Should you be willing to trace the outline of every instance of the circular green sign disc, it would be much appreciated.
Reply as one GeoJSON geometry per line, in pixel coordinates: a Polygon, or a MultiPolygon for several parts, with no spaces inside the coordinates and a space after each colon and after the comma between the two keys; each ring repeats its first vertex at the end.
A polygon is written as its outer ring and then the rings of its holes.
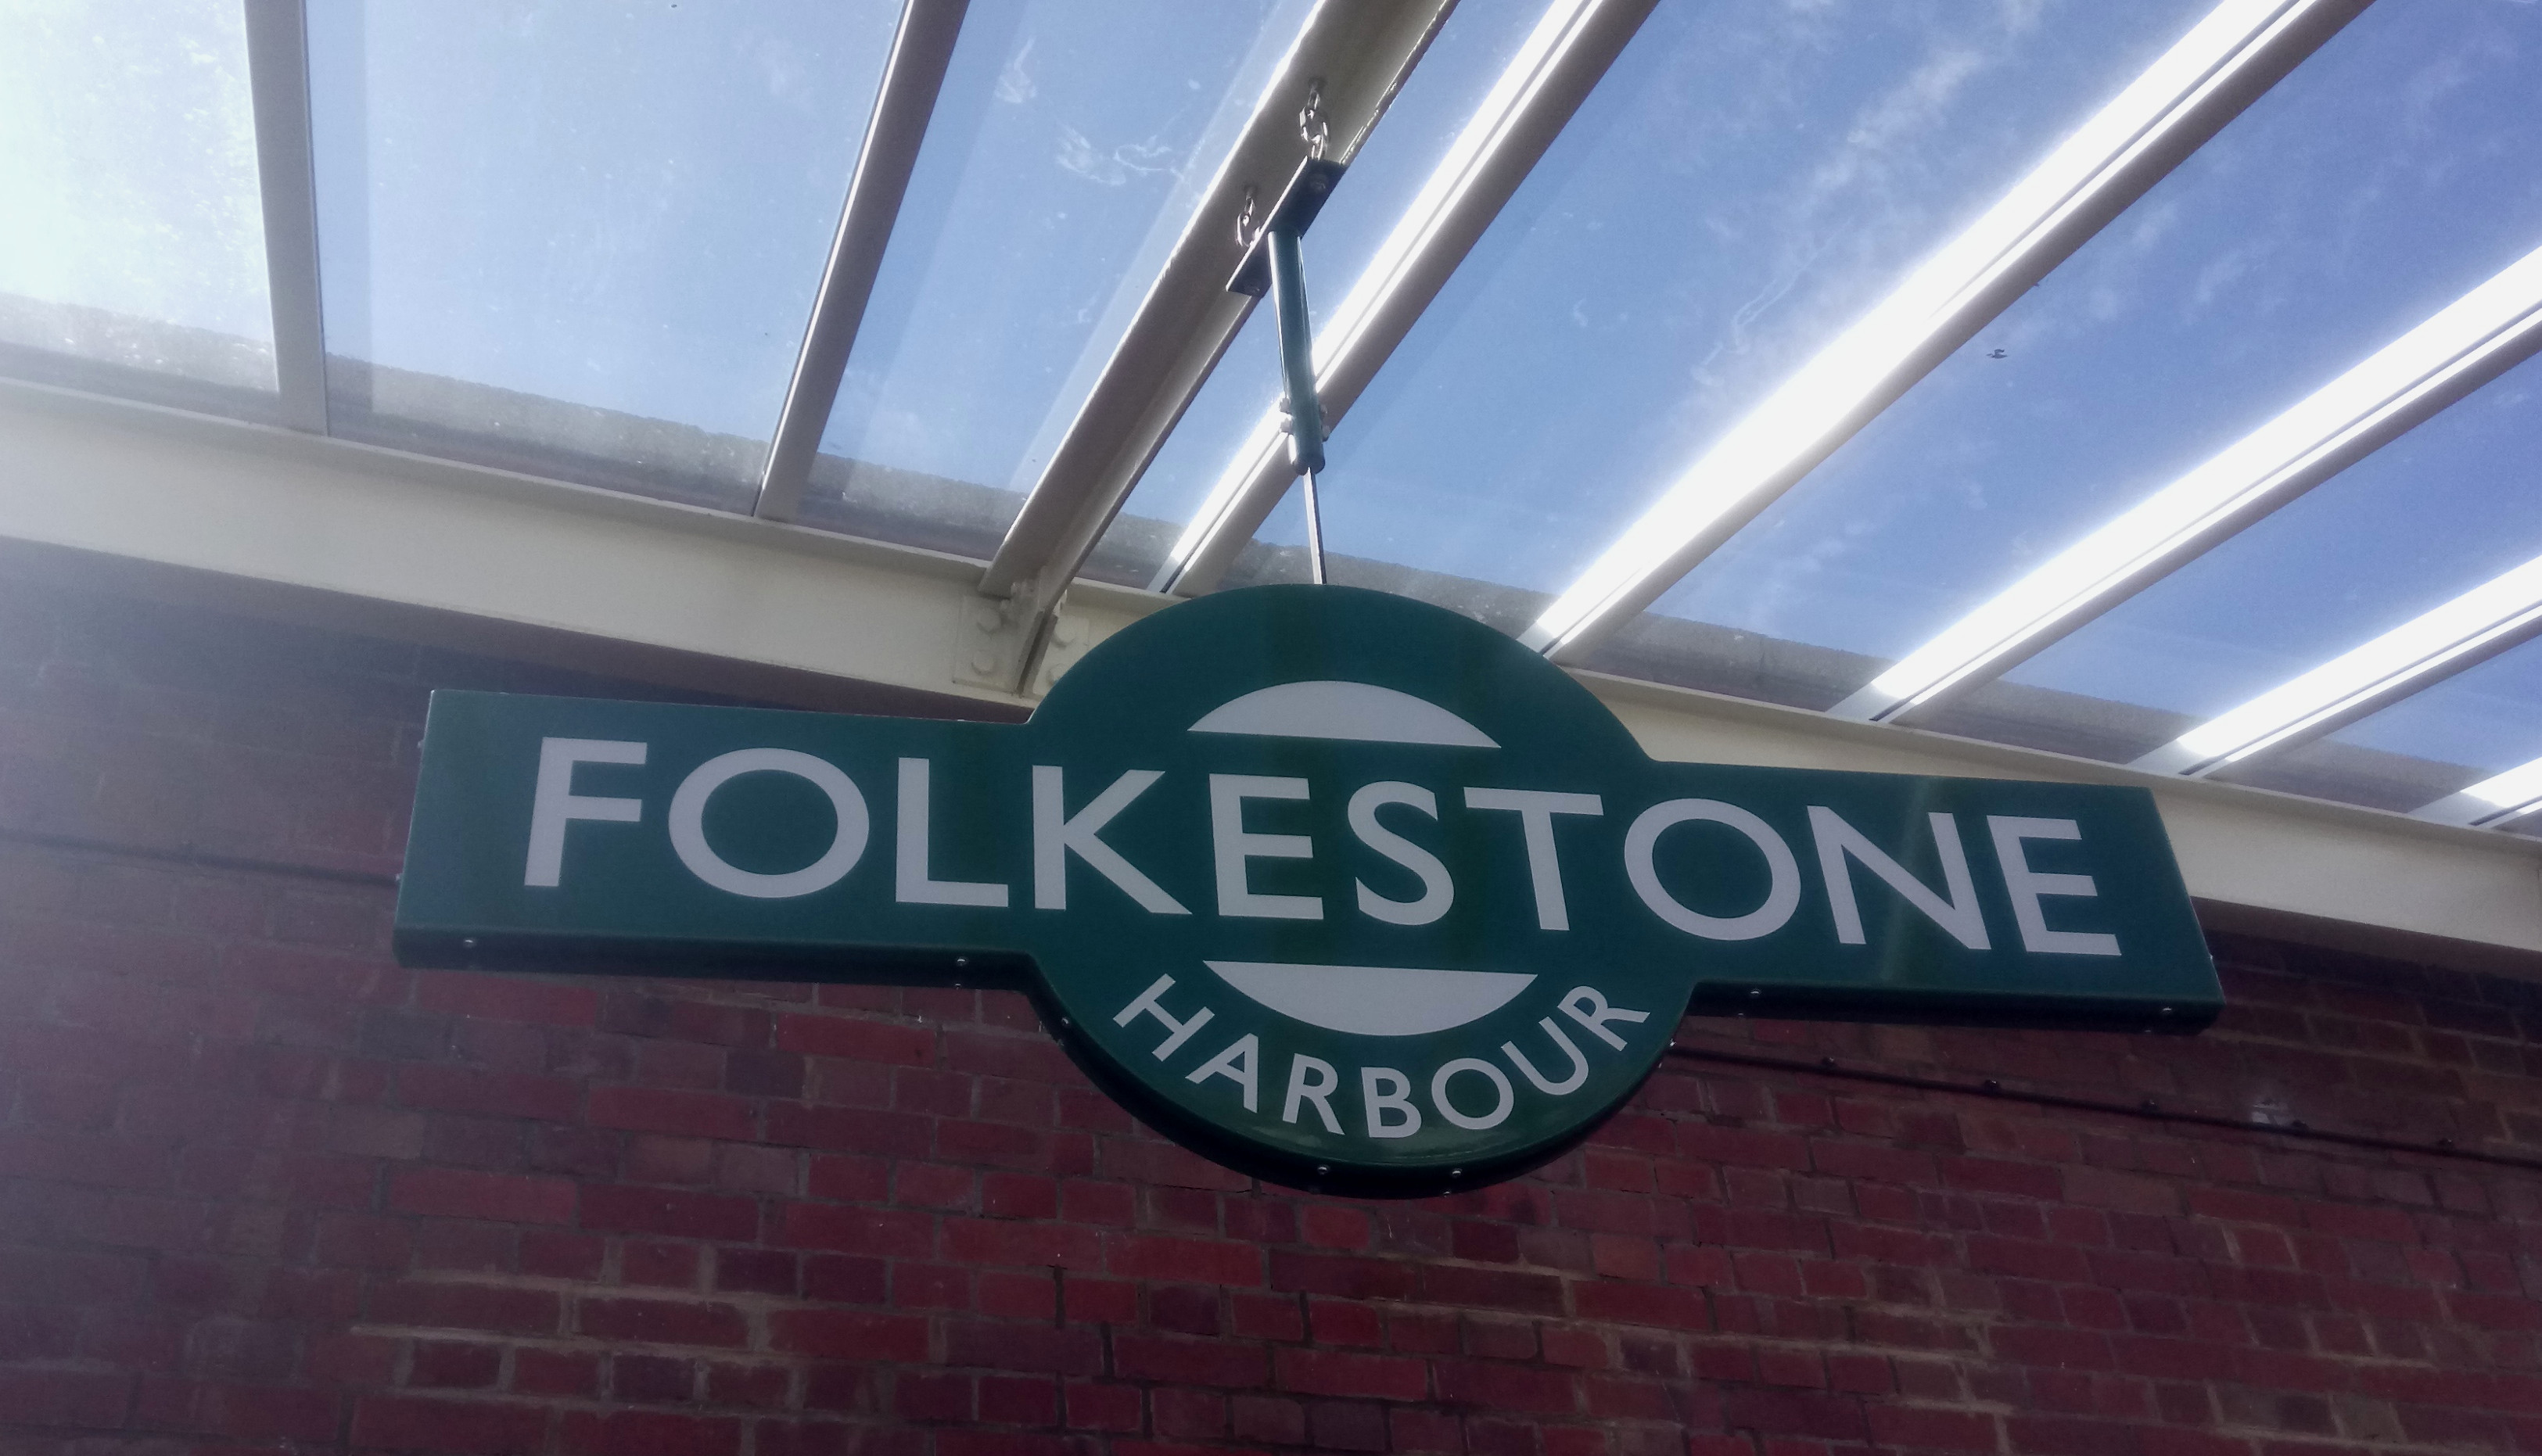
{"type": "Polygon", "coordinates": [[[1612,714],[1567,675],[1499,632],[1444,610],[1385,594],[1331,587],[1274,586],[1221,594],[1176,607],[1119,632],[1075,666],[1036,714],[1036,815],[1084,830],[1035,873],[1063,876],[1067,907],[1033,931],[1048,1014],[1083,1065],[1135,1112],[1211,1158],[1288,1184],[1361,1194],[1415,1196],[1482,1185],[1541,1162],[1577,1142],[1628,1098],[1654,1068],[1688,999],[1693,969],[1630,952],[1643,911],[1616,871],[1614,843],[1633,805],[1604,800],[1645,758],[1612,714]],[[1137,867],[1170,867],[1174,885],[1215,887],[1208,899],[1177,902],[1137,867]]]}

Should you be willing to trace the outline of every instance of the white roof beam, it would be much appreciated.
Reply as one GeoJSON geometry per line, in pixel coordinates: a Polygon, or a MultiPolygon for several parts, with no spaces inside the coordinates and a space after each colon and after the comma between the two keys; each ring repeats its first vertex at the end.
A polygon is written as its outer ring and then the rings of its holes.
{"type": "Polygon", "coordinates": [[[2225,0],[1958,236],[1930,255],[1897,289],[1833,340],[1706,450],[1522,636],[1559,661],[1575,660],[1627,622],[2114,218],[2363,9],[2368,0],[2225,0]]]}
{"type": "Polygon", "coordinates": [[[2542,251],[2538,249],[2288,409],[2049,560],[1914,651],[1832,710],[1835,715],[1869,721],[1891,720],[1989,681],[2447,406],[2542,347],[2542,251]]]}
{"type": "Polygon", "coordinates": [[[2311,741],[2542,632],[2542,557],[2537,557],[2191,730],[2175,741],[2140,758],[2131,766],[2149,772],[2199,777],[2311,741]]]}
{"type": "MultiPolygon", "coordinates": [[[[1349,409],[1637,31],[1657,0],[1555,0],[1434,171],[1315,342],[1318,400],[1328,427],[1349,409]]],[[[1292,478],[1277,401],[1271,402],[1166,558],[1154,587],[1192,596],[1214,588],[1286,491],[1292,478]]]]}
{"type": "Polygon", "coordinates": [[[1323,0],[1310,15],[1125,331],[982,576],[983,595],[1015,601],[1029,635],[1050,612],[1246,316],[1254,300],[1226,290],[1243,252],[1234,229],[1249,187],[1268,204],[1307,152],[1297,118],[1310,83],[1318,80],[1336,160],[1353,156],[1454,4],[1452,0],[1323,0]]]}
{"type": "Polygon", "coordinates": [[[324,435],[329,427],[305,20],[302,0],[246,0],[245,15],[252,103],[281,422],[293,429],[324,435]]]}
{"type": "Polygon", "coordinates": [[[796,514],[964,19],[968,0],[906,0],[837,229],[760,481],[753,514],[772,520],[791,520],[796,514]]]}

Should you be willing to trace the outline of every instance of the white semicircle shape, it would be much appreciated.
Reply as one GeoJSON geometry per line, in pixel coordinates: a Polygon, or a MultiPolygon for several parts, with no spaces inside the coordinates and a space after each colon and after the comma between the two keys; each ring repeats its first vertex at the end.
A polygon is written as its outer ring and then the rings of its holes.
{"type": "Polygon", "coordinates": [[[1505,1006],[1537,978],[1531,974],[1419,968],[1213,961],[1203,963],[1229,984],[1264,1006],[1304,1022],[1334,1031],[1374,1036],[1410,1036],[1441,1032],[1475,1020],[1505,1006]]]}
{"type": "Polygon", "coordinates": [[[1497,749],[1495,740],[1454,712],[1410,694],[1372,684],[1317,679],[1279,685],[1250,692],[1218,706],[1191,725],[1191,732],[1497,749]]]}

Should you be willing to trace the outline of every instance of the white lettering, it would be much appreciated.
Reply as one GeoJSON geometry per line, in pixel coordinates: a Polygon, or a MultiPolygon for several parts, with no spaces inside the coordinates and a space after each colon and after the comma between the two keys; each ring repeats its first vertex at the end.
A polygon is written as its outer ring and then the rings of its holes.
{"type": "Polygon", "coordinates": [[[1169,1056],[1214,1017],[1214,1010],[1204,1007],[1188,1020],[1178,1020],[1162,1009],[1160,996],[1175,983],[1171,976],[1162,976],[1135,1000],[1115,1016],[1115,1025],[1126,1028],[1138,1016],[1144,1013],[1152,1016],[1169,1031],[1167,1039],[1155,1050],[1155,1056],[1161,1061],[1169,1056]]]}
{"type": "Polygon", "coordinates": [[[1327,1132],[1339,1136],[1343,1130],[1328,1101],[1338,1084],[1337,1070],[1330,1063],[1309,1056],[1299,1054],[1294,1056],[1284,1103],[1283,1121],[1292,1124],[1298,1123],[1301,1104],[1310,1103],[1327,1132]]]}
{"type": "Polygon", "coordinates": [[[1409,1101],[1410,1081],[1401,1071],[1383,1067],[1362,1067],[1361,1077],[1368,1135],[1374,1138],[1389,1139],[1408,1137],[1420,1130],[1422,1118],[1418,1108],[1409,1101]],[[1382,1115],[1388,1112],[1400,1113],[1400,1118],[1389,1121],[1382,1115]]]}
{"type": "Polygon", "coordinates": [[[1213,1076],[1223,1076],[1237,1083],[1241,1090],[1243,1107],[1248,1112],[1256,1112],[1258,1101],[1258,1037],[1248,1033],[1189,1074],[1186,1081],[1198,1084],[1213,1076]]]}
{"type": "Polygon", "coordinates": [[[1430,1084],[1433,1104],[1448,1121],[1458,1127],[1471,1130],[1489,1129],[1505,1121],[1513,1109],[1515,1101],[1514,1089],[1507,1076],[1495,1066],[1478,1058],[1462,1057],[1452,1060],[1439,1067],[1430,1084]],[[1452,1077],[1460,1072],[1477,1073],[1488,1079],[1496,1089],[1497,1100],[1492,1110],[1480,1117],[1469,1117],[1457,1108],[1451,1099],[1448,1090],[1452,1077]]]}
{"type": "Polygon", "coordinates": [[[1520,815],[1540,928],[1550,931],[1568,931],[1569,923],[1551,820],[1554,814],[1603,816],[1603,802],[1598,795],[1530,790],[1467,788],[1464,795],[1467,808],[1517,811],[1520,815]]]}
{"type": "Polygon", "coordinates": [[[1989,816],[1987,822],[2025,949],[2030,952],[2105,956],[2121,955],[2119,940],[2109,933],[2050,930],[2041,906],[2042,897],[2097,897],[2097,886],[2089,875],[2040,872],[2029,867],[2024,839],[2079,840],[2082,833],[2074,820],[1989,816]]]}
{"type": "Polygon", "coordinates": [[[566,827],[573,820],[621,823],[639,823],[641,804],[636,798],[574,795],[570,790],[574,767],[582,763],[641,765],[646,762],[647,746],[642,743],[545,737],[542,742],[536,781],[524,882],[527,887],[552,888],[560,886],[566,827]]]}
{"type": "Polygon", "coordinates": [[[1417,901],[1399,902],[1379,895],[1362,882],[1354,881],[1359,908],[1370,916],[1395,925],[1420,925],[1437,921],[1451,909],[1455,886],[1446,868],[1435,854],[1382,826],[1376,810],[1390,803],[1410,806],[1436,820],[1438,816],[1436,796],[1431,790],[1402,782],[1383,781],[1364,785],[1349,800],[1348,821],[1355,834],[1370,847],[1414,873],[1423,884],[1423,894],[1417,901]]]}
{"type": "Polygon", "coordinates": [[[788,750],[763,748],[730,752],[703,764],[678,786],[669,809],[668,828],[671,842],[682,863],[703,882],[731,894],[760,899],[795,898],[828,888],[844,877],[858,862],[867,842],[870,827],[865,801],[854,782],[833,764],[809,755],[788,750]],[[836,833],[829,849],[812,863],[790,873],[765,874],[742,870],[721,859],[707,841],[702,819],[710,794],[731,778],[758,771],[785,772],[809,781],[828,795],[835,813],[836,833]]]}
{"type": "Polygon", "coordinates": [[[1036,910],[1067,909],[1066,855],[1073,852],[1152,913],[1185,914],[1188,910],[1098,837],[1100,831],[1138,796],[1162,776],[1159,770],[1128,770],[1073,817],[1065,815],[1062,768],[1052,765],[1035,765],[1032,770],[1034,898],[1036,910]]]}
{"type": "Polygon", "coordinates": [[[1627,833],[1624,849],[1628,881],[1644,904],[1671,926],[1702,938],[1725,941],[1753,940],[1778,930],[1789,920],[1800,903],[1801,882],[1797,861],[1787,843],[1768,824],[1748,810],[1702,798],[1666,801],[1641,813],[1627,833]],[[1662,832],[1687,821],[1723,824],[1749,838],[1763,856],[1770,875],[1768,892],[1757,909],[1742,916],[1718,917],[1696,912],[1676,900],[1660,882],[1654,863],[1655,846],[1662,832]]]}
{"type": "Polygon", "coordinates": [[[1590,986],[1578,986],[1569,991],[1559,1004],[1559,1008],[1587,1030],[1616,1050],[1623,1050],[1626,1044],[1620,1037],[1605,1028],[1607,1021],[1615,1021],[1636,1024],[1648,1021],[1648,1012],[1610,1007],[1603,993],[1590,986]]]}
{"type": "Polygon", "coordinates": [[[1501,1051],[1533,1086],[1548,1095],[1566,1095],[1580,1088],[1588,1078],[1589,1066],[1581,1051],[1553,1020],[1548,1017],[1539,1019],[1539,1025],[1570,1058],[1573,1069],[1564,1080],[1558,1083],[1547,1080],[1512,1041],[1502,1044],[1501,1051]]]}
{"type": "Polygon", "coordinates": [[[1323,906],[1319,897],[1258,894],[1249,889],[1246,861],[1252,858],[1311,859],[1313,847],[1309,837],[1248,833],[1241,825],[1245,799],[1308,800],[1308,782],[1303,778],[1224,774],[1211,774],[1210,799],[1220,915],[1290,919],[1323,919],[1323,906]]]}
{"type": "Polygon", "coordinates": [[[925,759],[903,758],[898,761],[895,897],[898,903],[1000,908],[1009,905],[1009,889],[1005,884],[934,880],[930,869],[931,810],[931,762],[925,759]]]}
{"type": "Polygon", "coordinates": [[[1850,855],[1969,949],[1985,950],[1989,945],[1982,914],[1954,816],[1940,812],[1927,815],[1950,898],[1939,897],[1831,808],[1810,806],[1808,813],[1840,943],[1866,944],[1866,937],[1846,859],[1850,855]]]}

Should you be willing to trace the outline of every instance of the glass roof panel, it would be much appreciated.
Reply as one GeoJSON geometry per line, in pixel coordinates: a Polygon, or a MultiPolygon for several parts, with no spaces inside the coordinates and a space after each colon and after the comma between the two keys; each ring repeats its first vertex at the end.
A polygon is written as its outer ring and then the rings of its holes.
{"type": "Polygon", "coordinates": [[[8,6],[0,61],[0,370],[86,388],[262,414],[276,386],[243,10],[236,0],[173,0],[144,7],[113,0],[50,0],[8,6]]]}
{"type": "MultiPolygon", "coordinates": [[[[1544,14],[1544,0],[1460,0],[1361,148],[1303,243],[1310,316],[1318,329],[1370,264],[1390,231],[1544,14]]],[[[1091,577],[1145,587],[1155,577],[1172,544],[1280,389],[1276,329],[1268,309],[1256,309],[1170,434],[1084,570],[1091,577]]]]}
{"type": "MultiPolygon", "coordinates": [[[[2542,241],[2542,110],[2530,103],[2542,75],[2542,8],[2383,6],[2369,10],[1673,591],[1600,658],[1607,665],[1698,683],[1744,670],[1737,652],[1754,639],[1808,644],[1827,682],[1778,681],[1784,699],[1827,706],[2075,540],[2433,314],[2542,241]]],[[[2125,668],[2105,654],[2105,684],[2062,655],[1991,696],[2056,670],[2059,686],[2125,696],[2125,668]]],[[[2243,589],[2301,598],[2319,567],[2286,550],[2268,556],[2277,574],[2243,589]]],[[[2504,482],[2486,473],[2448,486],[2475,500],[2504,482]]],[[[2077,726],[2074,737],[2038,746],[2116,752],[2077,726]]],[[[2174,696],[2203,691],[2185,674],[2174,696]]]]}
{"type": "Polygon", "coordinates": [[[2226,771],[2232,781],[2406,812],[2424,807],[2493,775],[2542,757],[2542,640],[2516,647],[2308,745],[2226,771]]]}
{"type": "Polygon", "coordinates": [[[1309,14],[1309,0],[973,0],[822,443],[800,519],[877,537],[984,556],[996,546],[1309,14]]]}
{"type": "Polygon", "coordinates": [[[1333,437],[1325,512],[1335,579],[1425,593],[1463,577],[1515,588],[1485,618],[1515,629],[1603,550],[1697,451],[1993,199],[2190,26],[2206,7],[2197,0],[1983,6],[1931,3],[1659,7],[1333,437]]]}
{"type": "Polygon", "coordinates": [[[747,508],[789,376],[889,46],[898,7],[881,1],[769,0],[748,6],[629,4],[540,5],[528,0],[366,0],[310,7],[309,43],[331,403],[336,434],[706,503],[747,508]]]}
{"type": "Polygon", "coordinates": [[[1915,720],[1919,726],[2124,761],[2167,743],[2189,727],[2234,707],[2542,553],[2542,357],[2524,363],[2375,454],[2181,568],[1993,683],[1915,720]]]}

